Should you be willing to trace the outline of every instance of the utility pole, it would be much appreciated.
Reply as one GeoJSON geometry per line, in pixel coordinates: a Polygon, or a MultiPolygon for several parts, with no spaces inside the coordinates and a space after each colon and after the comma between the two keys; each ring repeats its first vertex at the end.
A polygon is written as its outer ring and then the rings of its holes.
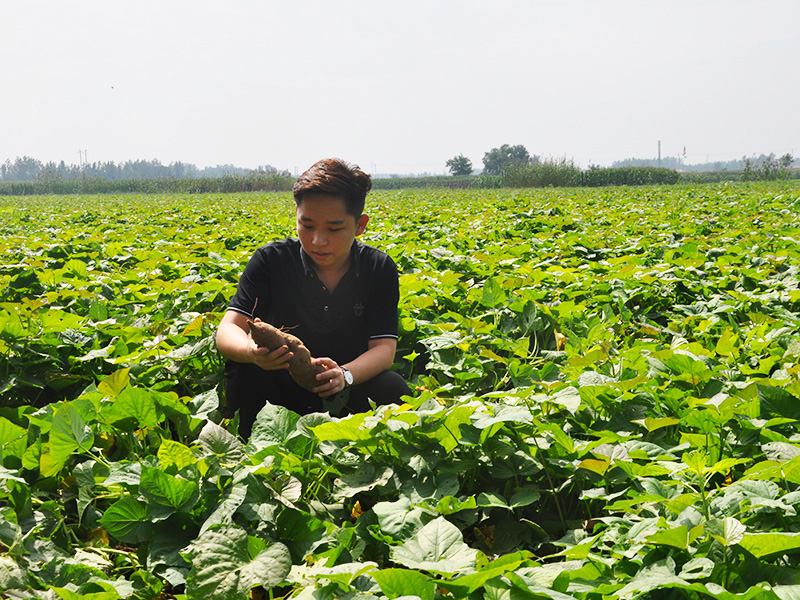
{"type": "Polygon", "coordinates": [[[661,142],[659,139],[658,144],[658,166],[660,169],[661,165],[661,142]]]}

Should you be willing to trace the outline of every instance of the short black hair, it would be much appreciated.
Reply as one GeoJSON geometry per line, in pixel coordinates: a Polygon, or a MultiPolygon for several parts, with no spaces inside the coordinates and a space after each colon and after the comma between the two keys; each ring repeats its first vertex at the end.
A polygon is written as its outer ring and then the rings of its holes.
{"type": "Polygon", "coordinates": [[[293,187],[293,192],[296,204],[301,205],[304,194],[311,193],[329,194],[340,197],[344,200],[346,212],[358,218],[363,214],[365,205],[366,196],[372,187],[371,176],[363,171],[358,166],[336,158],[329,158],[318,161],[298,177],[293,187]]]}

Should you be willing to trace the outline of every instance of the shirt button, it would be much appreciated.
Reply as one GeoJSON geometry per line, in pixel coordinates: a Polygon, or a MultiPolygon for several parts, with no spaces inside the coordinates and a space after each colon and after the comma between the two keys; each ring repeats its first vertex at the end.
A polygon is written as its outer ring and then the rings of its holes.
{"type": "Polygon", "coordinates": [[[328,311],[329,310],[329,306],[327,305],[325,305],[324,308],[325,311],[328,311]]]}

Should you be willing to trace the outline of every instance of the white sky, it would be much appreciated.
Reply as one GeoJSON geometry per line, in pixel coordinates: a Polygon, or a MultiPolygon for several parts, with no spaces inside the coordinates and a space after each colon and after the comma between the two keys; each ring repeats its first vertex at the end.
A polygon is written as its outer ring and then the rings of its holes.
{"type": "Polygon", "coordinates": [[[86,150],[88,161],[152,159],[189,162],[201,167],[227,163],[247,168],[265,164],[300,172],[322,157],[338,156],[377,173],[444,173],[446,159],[462,153],[480,168],[484,153],[504,143],[524,145],[532,155],[572,158],[581,167],[632,157],[656,157],[660,139],[663,157],[685,154],[687,163],[734,159],[764,152],[800,154],[800,2],[796,0],[675,0],[671,1],[537,0],[272,1],[240,0],[0,0],[0,161],[23,156],[78,164],[78,149],[86,150]]]}

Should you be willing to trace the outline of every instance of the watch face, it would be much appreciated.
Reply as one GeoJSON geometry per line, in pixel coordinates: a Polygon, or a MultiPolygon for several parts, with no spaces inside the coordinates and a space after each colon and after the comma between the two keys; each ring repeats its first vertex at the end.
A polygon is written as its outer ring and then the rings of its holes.
{"type": "Polygon", "coordinates": [[[343,369],[343,376],[345,381],[347,385],[352,385],[353,381],[353,377],[352,373],[348,370],[347,369],[343,369]]]}

